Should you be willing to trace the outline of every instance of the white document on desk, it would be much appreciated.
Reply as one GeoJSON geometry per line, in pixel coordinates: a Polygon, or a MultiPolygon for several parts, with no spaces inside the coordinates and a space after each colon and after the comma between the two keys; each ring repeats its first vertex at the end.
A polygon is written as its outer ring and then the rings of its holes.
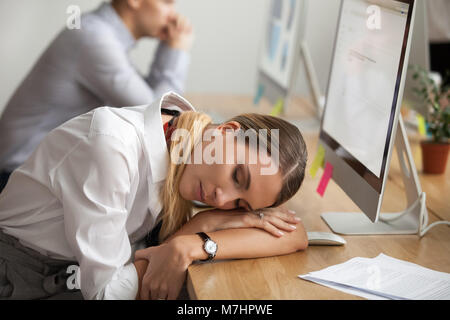
{"type": "Polygon", "coordinates": [[[362,258],[358,257],[351,259],[344,263],[332,266],[319,271],[309,273],[305,275],[299,275],[300,278],[339,290],[345,292],[357,295],[369,299],[403,299],[426,300],[450,300],[450,274],[436,271],[411,263],[381,254],[375,258],[362,258]]]}

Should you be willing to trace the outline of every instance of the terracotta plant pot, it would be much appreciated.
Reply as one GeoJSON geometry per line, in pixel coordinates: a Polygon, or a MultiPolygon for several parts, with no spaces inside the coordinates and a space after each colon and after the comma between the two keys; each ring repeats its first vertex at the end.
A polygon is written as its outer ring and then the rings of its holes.
{"type": "Polygon", "coordinates": [[[441,174],[445,172],[449,150],[450,144],[448,143],[439,143],[428,141],[422,141],[421,144],[422,154],[423,172],[431,174],[441,174]]]}

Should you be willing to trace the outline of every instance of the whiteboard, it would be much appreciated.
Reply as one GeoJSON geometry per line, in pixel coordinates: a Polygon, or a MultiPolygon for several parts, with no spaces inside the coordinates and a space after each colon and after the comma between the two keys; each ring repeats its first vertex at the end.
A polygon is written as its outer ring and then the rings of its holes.
{"type": "Polygon", "coordinates": [[[305,17],[304,12],[306,9],[304,4],[305,0],[271,0],[263,43],[263,49],[260,62],[260,70],[267,76],[277,83],[281,87],[288,90],[291,85],[298,59],[300,55],[300,46],[303,36],[303,28],[305,17]]]}

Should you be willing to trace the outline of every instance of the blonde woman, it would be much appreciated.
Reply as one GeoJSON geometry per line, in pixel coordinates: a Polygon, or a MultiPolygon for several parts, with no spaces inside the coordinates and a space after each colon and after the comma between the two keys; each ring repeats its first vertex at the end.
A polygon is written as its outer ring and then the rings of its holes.
{"type": "Polygon", "coordinates": [[[253,114],[241,115],[219,125],[213,124],[207,115],[196,112],[188,101],[174,93],[166,93],[159,102],[150,105],[126,108],[99,108],[66,122],[48,135],[24,165],[15,170],[0,197],[0,298],[13,299],[70,298],[99,299],[174,299],[178,296],[190,264],[197,260],[262,257],[290,253],[307,248],[307,237],[301,221],[291,212],[279,207],[297,192],[303,180],[307,156],[306,147],[300,132],[296,127],[278,118],[253,114]],[[69,286],[68,268],[74,264],[79,266],[75,289],[69,286]],[[216,209],[193,214],[193,201],[199,201],[216,209]],[[134,252],[152,234],[156,245],[134,252]]]}

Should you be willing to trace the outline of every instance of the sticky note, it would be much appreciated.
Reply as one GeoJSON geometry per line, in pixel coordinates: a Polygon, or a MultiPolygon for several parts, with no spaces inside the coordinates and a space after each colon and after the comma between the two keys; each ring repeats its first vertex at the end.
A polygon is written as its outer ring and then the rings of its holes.
{"type": "Polygon", "coordinates": [[[264,86],[261,84],[259,84],[256,94],[254,98],[254,105],[260,104],[258,103],[260,102],[262,95],[263,97],[264,90],[264,86]]]}
{"type": "Polygon", "coordinates": [[[270,113],[271,116],[277,116],[281,114],[283,110],[284,102],[282,98],[279,98],[276,103],[272,109],[270,113]]]}
{"type": "Polygon", "coordinates": [[[418,114],[417,115],[417,120],[418,130],[420,134],[420,135],[425,136],[427,135],[426,124],[424,117],[418,114]]]}
{"type": "Polygon", "coordinates": [[[312,164],[311,165],[309,172],[312,178],[314,178],[316,174],[318,169],[323,165],[325,154],[325,150],[323,146],[319,144],[317,152],[312,164]]]}
{"type": "Polygon", "coordinates": [[[320,194],[319,195],[323,197],[325,191],[327,187],[328,183],[332,176],[333,168],[333,167],[328,161],[325,166],[324,172],[318,186],[316,191],[320,194]]]}

